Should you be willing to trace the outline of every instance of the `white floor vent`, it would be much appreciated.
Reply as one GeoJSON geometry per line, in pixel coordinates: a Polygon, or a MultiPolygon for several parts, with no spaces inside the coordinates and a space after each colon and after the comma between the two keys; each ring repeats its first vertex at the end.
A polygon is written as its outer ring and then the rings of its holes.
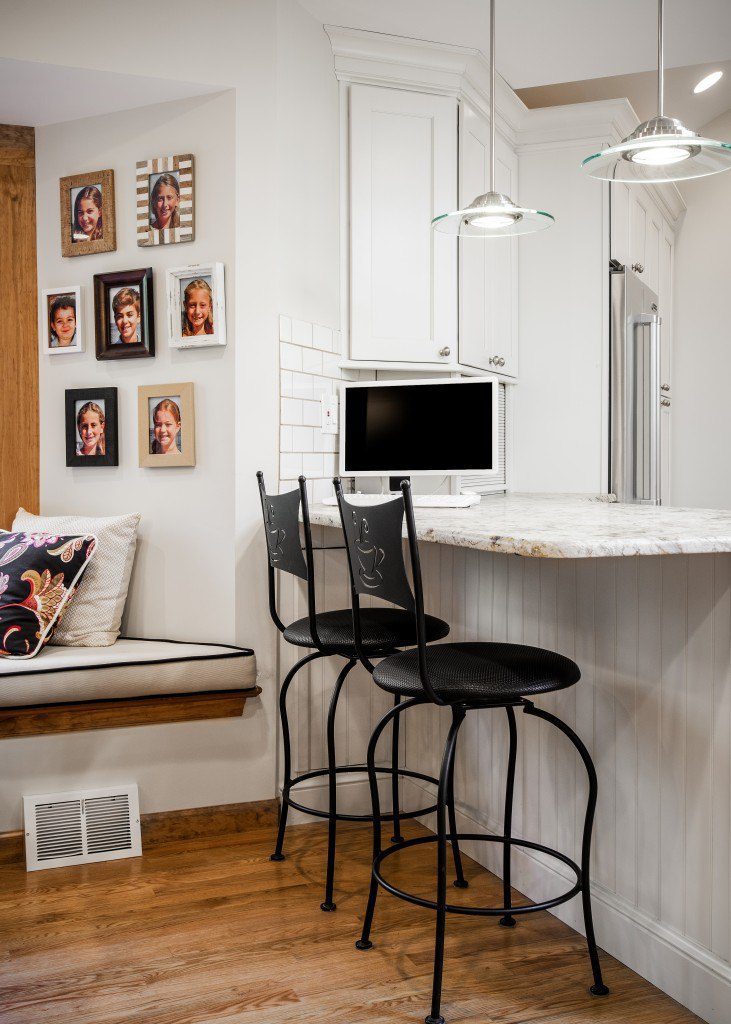
{"type": "Polygon", "coordinates": [[[26,862],[27,870],[31,871],[77,864],[119,859],[141,855],[141,843],[138,788],[136,784],[99,790],[28,796],[23,797],[24,807],[26,862]]]}

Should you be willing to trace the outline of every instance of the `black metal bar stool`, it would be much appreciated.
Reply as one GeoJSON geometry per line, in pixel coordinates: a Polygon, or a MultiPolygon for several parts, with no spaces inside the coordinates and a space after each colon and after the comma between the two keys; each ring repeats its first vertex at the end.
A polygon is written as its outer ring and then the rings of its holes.
{"type": "MultiPolygon", "coordinates": [[[[337,811],[337,779],[339,775],[366,772],[366,764],[340,766],[336,765],[335,720],[338,702],[346,678],[358,660],[353,629],[352,608],[322,613],[316,612],[314,557],[305,477],[300,476],[298,489],[279,495],[266,494],[263,475],[260,471],[257,475],[262,507],[268,555],[269,608],[272,619],[285,640],[297,647],[315,648],[292,667],[282,683],[279,700],[284,759],[284,778],[278,834],[272,861],[284,860],[283,847],[289,807],[328,821],[328,848],[325,896],[320,908],[325,912],[337,909],[333,897],[337,821],[373,821],[371,814],[350,814],[337,811]],[[346,661],[337,678],[330,702],[327,720],[328,767],[292,777],[290,736],[286,701],[289,688],[299,670],[318,658],[339,656],[346,661]],[[308,615],[285,627],[277,613],[275,570],[291,574],[307,582],[308,615]],[[328,777],[328,810],[324,811],[304,805],[292,798],[292,791],[306,781],[328,777]],[[303,524],[304,554],[300,538],[299,520],[300,512],[303,524]]],[[[371,658],[379,658],[417,642],[413,617],[398,609],[384,607],[364,610],[359,621],[359,646],[371,658]]],[[[378,814],[380,821],[393,821],[393,843],[401,843],[400,821],[434,811],[436,806],[405,812],[399,806],[399,779],[407,777],[439,785],[437,780],[422,773],[398,768],[399,718],[393,719],[390,767],[373,765],[373,772],[391,776],[392,813],[378,814]]],[[[432,616],[423,616],[424,636],[430,640],[442,639],[450,632],[448,624],[432,616]]],[[[374,579],[381,578],[380,568],[374,564],[374,579]]],[[[395,695],[394,707],[400,702],[400,696],[395,695]]]]}
{"type": "Polygon", "coordinates": [[[403,699],[386,713],[375,728],[368,747],[367,761],[373,810],[373,857],[371,883],[361,937],[356,943],[358,950],[370,949],[372,924],[379,885],[402,900],[436,911],[436,926],[432,1002],[425,1024],[445,1024],[440,1011],[446,913],[499,917],[501,926],[514,927],[518,916],[555,907],[581,894],[589,956],[593,975],[592,995],[606,995],[609,991],[603,982],[593,927],[590,894],[590,845],[597,794],[597,776],[587,748],[572,729],[555,716],[535,706],[530,697],[571,686],[581,678],[578,666],[567,658],[548,650],[507,643],[449,643],[426,647],[422,580],[412,500],[408,482],[402,483],[402,497],[369,509],[349,503],[336,479],[335,484],[348,553],[357,651],[360,659],[381,689],[403,699]],[[552,724],[568,738],[580,755],[589,777],[589,794],[584,824],[580,866],[560,851],[512,836],[512,810],[517,744],[515,708],[552,724]],[[384,728],[406,710],[426,702],[450,709],[451,724],[442,757],[437,804],[437,834],[406,840],[396,847],[382,849],[379,798],[374,769],[375,747],[384,728]],[[489,708],[506,710],[510,737],[503,834],[457,833],[453,793],[454,754],[460,728],[468,711],[489,708]],[[390,565],[390,576],[383,576],[376,594],[406,610],[415,618],[417,648],[388,657],[374,667],[360,643],[360,596],[375,589],[363,576],[370,564],[361,557],[361,539],[365,535],[379,565],[390,565]],[[458,845],[460,840],[485,841],[503,846],[503,905],[499,907],[473,907],[447,903],[447,843],[451,843],[458,869],[455,885],[463,885],[458,845]],[[550,900],[513,905],[511,894],[511,851],[513,847],[541,852],[563,863],[576,878],[566,892],[550,900]],[[425,899],[387,882],[382,872],[386,858],[427,843],[437,843],[437,899],[425,899]],[[414,591],[407,579],[401,537],[405,517],[414,591]]]}

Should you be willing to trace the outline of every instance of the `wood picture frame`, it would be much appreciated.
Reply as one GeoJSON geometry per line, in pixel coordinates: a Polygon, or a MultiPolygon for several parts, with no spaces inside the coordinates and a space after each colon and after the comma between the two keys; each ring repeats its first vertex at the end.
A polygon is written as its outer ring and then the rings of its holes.
{"type": "Polygon", "coordinates": [[[153,298],[153,270],[149,267],[136,270],[121,271],[94,275],[94,297],[96,356],[97,360],[155,357],[154,303],[153,298]]]}
{"type": "Polygon", "coordinates": [[[181,154],[154,158],[137,162],[136,168],[137,236],[137,246],[152,246],[193,241],[195,237],[195,163],[193,154],[181,154]],[[156,201],[158,197],[163,205],[158,208],[156,201]],[[165,203],[166,196],[173,209],[165,203]]]}
{"type": "Polygon", "coordinates": [[[225,273],[223,262],[197,264],[185,267],[166,270],[168,327],[170,348],[184,349],[226,345],[225,273]],[[208,306],[208,313],[201,316],[202,322],[198,327],[196,320],[206,302],[208,306]],[[192,308],[189,299],[195,304],[192,308]]]}
{"type": "Polygon", "coordinates": [[[146,385],[138,387],[138,450],[140,467],[151,468],[195,467],[195,429],[194,386],[192,382],[181,383],[146,385]]]}
{"type": "Polygon", "coordinates": [[[108,169],[64,177],[59,180],[60,191],[61,249],[64,258],[116,251],[116,224],[114,170],[108,169]]]}
{"type": "Polygon", "coordinates": [[[84,331],[85,321],[81,285],[73,285],[65,287],[42,290],[41,311],[43,350],[47,355],[54,355],[85,352],[85,338],[84,331]],[[73,328],[73,335],[69,338],[69,332],[73,328]]]}
{"type": "Polygon", "coordinates": [[[94,466],[118,466],[118,391],[116,387],[102,388],[86,388],[66,389],[65,397],[66,467],[94,466]],[[84,449],[94,447],[94,451],[84,455],[84,449]],[[100,429],[103,442],[99,443],[100,429]]]}

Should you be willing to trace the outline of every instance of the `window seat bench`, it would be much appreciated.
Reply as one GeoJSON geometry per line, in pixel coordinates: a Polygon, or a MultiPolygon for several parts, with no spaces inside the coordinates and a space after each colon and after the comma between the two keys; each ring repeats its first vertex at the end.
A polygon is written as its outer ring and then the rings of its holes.
{"type": "Polygon", "coordinates": [[[37,657],[27,660],[0,659],[0,739],[159,723],[241,716],[246,700],[262,692],[256,684],[256,659],[253,650],[226,645],[129,638],[121,638],[110,647],[73,647],[47,646],[37,657]]]}

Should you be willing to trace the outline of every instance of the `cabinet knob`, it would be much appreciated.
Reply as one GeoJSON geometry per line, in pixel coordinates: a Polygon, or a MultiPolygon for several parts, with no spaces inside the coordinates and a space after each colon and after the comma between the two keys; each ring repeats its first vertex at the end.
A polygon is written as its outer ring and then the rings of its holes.
{"type": "Polygon", "coordinates": [[[505,366],[505,359],[500,356],[494,356],[490,357],[488,361],[489,365],[500,366],[505,366]]]}
{"type": "Polygon", "coordinates": [[[451,351],[450,347],[446,346],[439,350],[439,355],[443,357],[447,357],[451,355],[451,351]]]}
{"type": "Polygon", "coordinates": [[[666,383],[665,383],[661,385],[661,390],[666,392],[670,390],[670,385],[666,383]]]}
{"type": "Polygon", "coordinates": [[[644,272],[644,267],[641,263],[637,262],[632,264],[632,270],[640,274],[644,272]]]}
{"type": "Polygon", "coordinates": [[[661,401],[661,405],[664,407],[669,407],[671,404],[670,400],[666,398],[662,398],[661,401]]]}

